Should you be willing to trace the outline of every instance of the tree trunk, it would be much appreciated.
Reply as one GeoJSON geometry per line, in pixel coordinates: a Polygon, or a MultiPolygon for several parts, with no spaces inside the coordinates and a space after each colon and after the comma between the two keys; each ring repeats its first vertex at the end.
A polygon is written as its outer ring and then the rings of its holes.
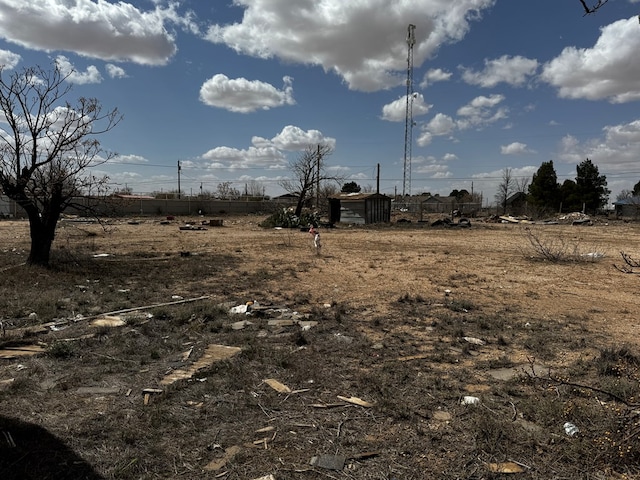
{"type": "Polygon", "coordinates": [[[29,215],[30,226],[31,246],[29,255],[27,259],[27,264],[48,267],[50,258],[51,249],[55,235],[55,231],[57,222],[57,216],[55,220],[48,218],[42,219],[37,215],[35,216],[29,215]]]}
{"type": "Polygon", "coordinates": [[[296,208],[294,213],[296,217],[300,218],[304,205],[305,202],[307,197],[308,187],[304,187],[301,191],[299,195],[296,208]]]}
{"type": "Polygon", "coordinates": [[[300,194],[298,198],[297,205],[294,213],[296,217],[300,218],[302,211],[304,201],[304,197],[303,194],[300,194]]]}

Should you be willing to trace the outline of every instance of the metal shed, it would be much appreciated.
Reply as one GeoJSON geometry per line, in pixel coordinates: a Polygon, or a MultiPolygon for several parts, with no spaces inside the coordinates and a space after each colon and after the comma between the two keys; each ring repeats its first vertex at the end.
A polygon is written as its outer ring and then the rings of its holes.
{"type": "Polygon", "coordinates": [[[338,223],[338,222],[359,224],[388,223],[391,219],[391,198],[379,193],[344,193],[329,198],[329,223],[338,223]]]}
{"type": "Polygon", "coordinates": [[[619,200],[613,203],[615,208],[615,212],[617,217],[626,217],[636,219],[640,218],[640,197],[635,196],[633,197],[627,198],[619,200]]]}

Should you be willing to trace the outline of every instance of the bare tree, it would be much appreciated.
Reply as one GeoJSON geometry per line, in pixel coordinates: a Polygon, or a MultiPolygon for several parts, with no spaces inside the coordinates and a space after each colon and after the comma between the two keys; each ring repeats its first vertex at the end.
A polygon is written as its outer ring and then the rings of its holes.
{"type": "Polygon", "coordinates": [[[498,184],[497,191],[495,198],[499,206],[501,206],[504,214],[506,214],[507,204],[507,200],[514,191],[515,185],[515,180],[512,173],[512,169],[507,167],[502,172],[502,181],[498,184]]]}
{"type": "Polygon", "coordinates": [[[586,1],[584,0],[579,0],[582,5],[586,15],[594,13],[605,4],[609,1],[607,0],[599,0],[594,4],[592,6],[588,6],[586,1]]]}
{"type": "Polygon", "coordinates": [[[295,214],[299,218],[306,200],[310,198],[314,189],[319,187],[320,183],[329,180],[341,181],[338,177],[327,175],[324,158],[332,153],[331,147],[324,145],[309,146],[302,152],[298,158],[290,163],[290,168],[293,175],[292,179],[283,180],[279,183],[282,188],[289,193],[297,195],[298,199],[295,214]]]}
{"type": "Polygon", "coordinates": [[[245,185],[245,195],[249,197],[264,197],[266,189],[264,185],[260,182],[256,180],[249,180],[245,185]]]}
{"type": "Polygon", "coordinates": [[[105,153],[96,137],[114,128],[122,118],[117,109],[103,112],[101,103],[97,99],[80,97],[74,106],[62,99],[71,91],[71,86],[64,83],[70,74],[63,74],[56,65],[51,71],[38,67],[28,67],[8,75],[4,67],[0,67],[0,109],[4,118],[0,130],[0,189],[26,211],[30,225],[31,247],[27,264],[48,266],[57,223],[64,209],[73,204],[74,198],[90,189],[105,193],[107,177],[97,178],[89,174],[88,169],[99,165],[114,157],[115,153],[105,153]]]}
{"type": "Polygon", "coordinates": [[[528,191],[528,188],[531,181],[531,177],[515,177],[514,181],[515,183],[515,191],[518,192],[525,193],[525,195],[528,191]]]}
{"type": "Polygon", "coordinates": [[[233,183],[228,181],[227,182],[223,182],[217,185],[216,196],[218,199],[225,200],[235,199],[240,196],[240,192],[237,188],[233,187],[233,183]]]}

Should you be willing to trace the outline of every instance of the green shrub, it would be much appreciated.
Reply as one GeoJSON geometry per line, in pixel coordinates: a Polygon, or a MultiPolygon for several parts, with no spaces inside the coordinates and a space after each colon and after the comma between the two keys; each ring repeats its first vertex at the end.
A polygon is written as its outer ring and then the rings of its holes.
{"type": "Polygon", "coordinates": [[[295,215],[295,210],[292,208],[283,208],[273,214],[262,222],[260,225],[265,228],[273,228],[277,227],[286,228],[297,228],[301,226],[307,226],[311,224],[317,225],[319,221],[319,214],[316,212],[307,212],[303,211],[299,217],[295,215]]]}

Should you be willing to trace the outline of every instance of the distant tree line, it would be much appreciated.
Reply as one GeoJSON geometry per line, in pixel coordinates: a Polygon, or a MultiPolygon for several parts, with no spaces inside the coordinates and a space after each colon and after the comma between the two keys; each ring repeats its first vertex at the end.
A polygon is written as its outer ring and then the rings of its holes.
{"type": "Polygon", "coordinates": [[[575,180],[567,179],[562,184],[558,183],[557,176],[554,166],[553,161],[543,162],[533,177],[528,188],[528,203],[542,213],[547,213],[577,211],[594,214],[606,206],[611,192],[607,187],[607,180],[605,175],[600,174],[598,167],[588,158],[576,166],[577,173],[575,180]]]}

